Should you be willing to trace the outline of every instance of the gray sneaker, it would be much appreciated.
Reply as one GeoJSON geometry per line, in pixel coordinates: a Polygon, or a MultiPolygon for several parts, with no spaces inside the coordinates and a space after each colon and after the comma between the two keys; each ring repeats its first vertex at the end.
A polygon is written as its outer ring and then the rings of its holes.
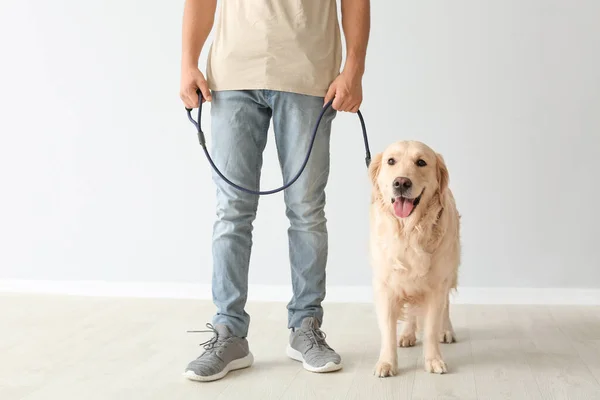
{"type": "Polygon", "coordinates": [[[217,325],[213,327],[211,324],[207,324],[208,331],[190,331],[193,332],[211,332],[215,335],[209,340],[201,344],[205,350],[197,359],[189,363],[183,375],[191,380],[200,381],[214,381],[222,378],[230,371],[250,367],[253,362],[253,356],[250,352],[248,343],[246,339],[238,337],[232,335],[229,329],[224,325],[217,325]]]}
{"type": "Polygon", "coordinates": [[[317,319],[313,317],[308,317],[303,320],[300,328],[293,329],[290,335],[290,342],[286,350],[288,357],[303,363],[303,367],[308,371],[320,373],[336,371],[342,368],[341,357],[325,342],[326,334],[319,329],[319,325],[317,319]]]}

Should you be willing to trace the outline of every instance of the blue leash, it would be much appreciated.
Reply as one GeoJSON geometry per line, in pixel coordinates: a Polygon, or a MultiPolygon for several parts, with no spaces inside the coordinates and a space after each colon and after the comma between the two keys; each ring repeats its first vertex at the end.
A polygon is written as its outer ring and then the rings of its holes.
{"type": "MultiPolygon", "coordinates": [[[[200,126],[202,111],[202,96],[198,89],[199,103],[197,121],[192,118],[192,109],[186,108],[188,118],[192,124],[196,127],[199,141],[201,146],[208,161],[215,172],[226,182],[233,187],[244,192],[255,195],[267,195],[276,193],[284,190],[296,182],[304,170],[308,162],[321,121],[326,111],[331,107],[333,100],[329,101],[322,109],[313,130],[309,148],[302,165],[297,173],[289,182],[278,188],[264,191],[256,191],[241,186],[228,179],[217,167],[209,154],[206,144],[205,136],[200,126]]],[[[370,164],[371,156],[368,141],[366,126],[362,115],[359,110],[357,114],[359,118],[362,130],[365,152],[365,161],[368,168],[370,164]]]]}

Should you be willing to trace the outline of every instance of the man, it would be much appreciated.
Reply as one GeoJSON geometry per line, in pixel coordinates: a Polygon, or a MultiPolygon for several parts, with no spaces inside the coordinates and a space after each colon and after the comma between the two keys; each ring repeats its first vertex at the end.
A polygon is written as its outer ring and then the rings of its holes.
{"type": "MultiPolygon", "coordinates": [[[[283,177],[286,182],[297,172],[307,152],[311,131],[324,104],[334,98],[333,108],[338,111],[357,112],[362,100],[362,82],[370,24],[369,0],[341,0],[342,23],[346,41],[347,57],[341,74],[341,42],[336,0],[222,0],[214,40],[210,52],[207,71],[208,83],[198,68],[199,54],[213,26],[217,0],[186,0],[183,23],[183,40],[181,96],[186,108],[198,107],[196,90],[200,89],[204,100],[212,102],[212,156],[223,173],[233,181],[255,190],[259,189],[262,155],[267,139],[267,132],[272,119],[283,177]]],[[[336,111],[330,110],[321,122],[310,159],[303,174],[284,194],[286,213],[291,225],[288,232],[293,294],[288,306],[288,326],[291,331],[287,354],[312,372],[327,372],[342,368],[340,356],[328,345],[320,328],[323,318],[321,303],[325,296],[325,270],[327,258],[327,233],[324,213],[325,191],[329,169],[330,129],[336,111]]],[[[236,190],[214,175],[217,192],[217,218],[213,232],[213,300],[218,310],[210,327],[215,336],[204,345],[206,351],[186,368],[185,376],[193,380],[210,381],[222,378],[231,370],[248,367],[254,362],[246,340],[250,318],[245,309],[248,285],[248,271],[252,240],[252,225],[256,215],[258,197],[236,190]]]]}

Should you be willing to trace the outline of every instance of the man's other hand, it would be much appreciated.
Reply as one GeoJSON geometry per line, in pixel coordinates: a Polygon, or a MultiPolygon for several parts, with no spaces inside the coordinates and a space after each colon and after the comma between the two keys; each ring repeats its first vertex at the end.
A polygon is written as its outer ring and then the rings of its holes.
{"type": "Polygon", "coordinates": [[[363,99],[362,94],[362,77],[357,74],[352,74],[344,71],[332,82],[325,97],[325,104],[326,104],[333,99],[332,107],[337,111],[350,112],[355,113],[358,111],[363,99]]]}
{"type": "Polygon", "coordinates": [[[198,101],[197,89],[200,89],[202,96],[202,101],[211,101],[212,99],[211,93],[209,89],[207,81],[201,71],[196,67],[190,67],[182,70],[181,78],[180,97],[186,108],[196,108],[199,106],[198,101]]]}

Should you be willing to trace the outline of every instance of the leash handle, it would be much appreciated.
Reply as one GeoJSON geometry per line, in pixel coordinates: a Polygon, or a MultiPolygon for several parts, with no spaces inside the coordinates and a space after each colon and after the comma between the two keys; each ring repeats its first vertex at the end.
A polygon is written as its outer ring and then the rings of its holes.
{"type": "MultiPolygon", "coordinates": [[[[326,103],[322,109],[314,126],[308,151],[302,165],[296,175],[287,183],[278,188],[264,191],[258,191],[246,188],[233,182],[226,177],[224,175],[215,164],[211,157],[207,148],[205,136],[201,127],[202,105],[202,94],[198,88],[197,92],[199,99],[199,103],[197,117],[196,121],[192,116],[192,109],[186,107],[187,116],[191,123],[195,126],[200,144],[209,163],[218,176],[231,186],[246,193],[256,195],[270,195],[285,190],[298,180],[305,168],[312,152],[312,150],[321,121],[327,110],[332,106],[333,100],[326,103]]],[[[360,121],[365,149],[365,162],[368,169],[371,161],[371,157],[368,140],[366,125],[360,109],[357,113],[360,121]]]]}
{"type": "Polygon", "coordinates": [[[202,104],[202,100],[203,100],[201,92],[198,88],[197,93],[199,97],[199,104],[197,116],[197,121],[193,119],[192,114],[192,108],[185,108],[187,113],[188,118],[190,121],[196,128],[199,141],[202,148],[206,148],[206,143],[205,136],[201,128],[202,104]]]}

